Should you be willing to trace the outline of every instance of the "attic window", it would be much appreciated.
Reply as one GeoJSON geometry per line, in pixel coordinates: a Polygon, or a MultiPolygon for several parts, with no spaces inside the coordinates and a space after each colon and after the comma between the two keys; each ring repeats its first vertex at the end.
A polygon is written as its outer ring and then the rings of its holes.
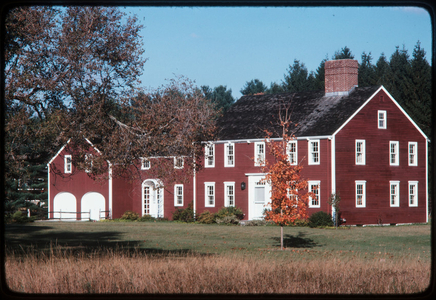
{"type": "Polygon", "coordinates": [[[72,173],[72,156],[70,155],[65,155],[64,158],[64,173],[72,173]]]}
{"type": "Polygon", "coordinates": [[[141,170],[146,170],[150,169],[150,161],[146,158],[141,158],[141,170]]]}
{"type": "Polygon", "coordinates": [[[386,129],[387,127],[386,111],[382,110],[379,110],[378,113],[378,128],[381,129],[386,129]]]}
{"type": "Polygon", "coordinates": [[[184,163],[183,157],[174,157],[174,168],[177,169],[183,169],[184,163]]]}

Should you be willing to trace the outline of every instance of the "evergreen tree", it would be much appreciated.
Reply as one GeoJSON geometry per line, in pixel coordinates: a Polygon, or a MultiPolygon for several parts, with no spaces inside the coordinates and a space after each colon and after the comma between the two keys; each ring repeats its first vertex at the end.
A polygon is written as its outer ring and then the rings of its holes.
{"type": "Polygon", "coordinates": [[[315,75],[315,79],[314,90],[324,90],[325,88],[325,62],[328,61],[328,57],[326,57],[326,58],[322,60],[316,71],[315,75]]]}
{"type": "Polygon", "coordinates": [[[300,63],[300,61],[295,59],[293,65],[290,65],[284,77],[284,81],[282,83],[285,92],[293,93],[296,92],[308,91],[311,90],[311,83],[309,80],[309,73],[304,63],[300,63]]]}
{"type": "Polygon", "coordinates": [[[346,46],[345,47],[340,50],[341,51],[336,51],[333,57],[333,60],[344,59],[354,59],[354,55],[352,54],[350,49],[346,46]]]}
{"type": "Polygon", "coordinates": [[[250,81],[245,83],[244,87],[240,90],[241,94],[246,95],[251,95],[259,93],[265,93],[267,89],[267,86],[263,84],[263,82],[258,79],[254,79],[250,81]]]}
{"type": "Polygon", "coordinates": [[[371,53],[370,51],[368,55],[364,52],[363,51],[361,58],[362,62],[359,66],[358,73],[358,85],[359,87],[372,86],[376,84],[376,73],[375,66],[371,64],[372,58],[371,53]]]}
{"type": "Polygon", "coordinates": [[[376,84],[378,85],[382,85],[387,86],[387,78],[388,74],[390,71],[389,62],[388,62],[384,53],[381,53],[381,55],[378,60],[375,67],[375,74],[376,84]]]}
{"type": "Polygon", "coordinates": [[[283,93],[285,92],[283,86],[275,82],[271,82],[270,87],[264,92],[267,94],[276,94],[283,93]]]}
{"type": "Polygon", "coordinates": [[[206,99],[210,100],[216,107],[216,109],[221,109],[223,113],[224,112],[228,110],[235,101],[235,100],[232,95],[232,91],[231,89],[227,90],[227,86],[220,85],[212,89],[208,86],[201,86],[201,89],[206,99]]]}

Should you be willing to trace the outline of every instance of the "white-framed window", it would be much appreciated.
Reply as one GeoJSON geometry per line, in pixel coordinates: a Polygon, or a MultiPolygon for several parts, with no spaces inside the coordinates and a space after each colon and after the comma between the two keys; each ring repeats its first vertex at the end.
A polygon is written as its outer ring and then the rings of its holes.
{"type": "Polygon", "coordinates": [[[366,144],[365,140],[356,140],[355,143],[355,161],[356,165],[365,165],[366,163],[366,144]]]}
{"type": "Polygon", "coordinates": [[[288,157],[288,161],[289,161],[291,165],[297,165],[298,155],[297,140],[293,140],[289,142],[287,146],[288,157]]]}
{"type": "Polygon", "coordinates": [[[224,166],[227,167],[234,167],[235,165],[235,147],[234,143],[226,143],[224,146],[225,149],[224,154],[224,166]]]}
{"type": "Polygon", "coordinates": [[[390,181],[390,206],[393,207],[399,207],[399,200],[400,194],[399,196],[400,190],[399,192],[400,186],[400,182],[398,181],[390,181]]]}
{"type": "Polygon", "coordinates": [[[417,207],[418,205],[418,181],[410,181],[408,182],[409,190],[409,197],[408,195],[409,201],[409,206],[412,207],[417,207]]]}
{"type": "Polygon", "coordinates": [[[315,196],[313,197],[309,197],[309,208],[319,208],[320,206],[320,185],[320,181],[308,181],[308,191],[313,193],[315,196]]]}
{"type": "Polygon", "coordinates": [[[235,205],[235,182],[224,182],[224,188],[225,202],[224,200],[225,207],[234,207],[235,205]]]}
{"type": "Polygon", "coordinates": [[[382,110],[378,110],[378,128],[381,129],[386,129],[387,127],[387,115],[386,111],[382,110]]]}
{"type": "Polygon", "coordinates": [[[417,142],[409,142],[408,145],[408,162],[409,166],[417,166],[418,164],[418,155],[417,157],[418,150],[417,152],[418,148],[417,142]]]}
{"type": "Polygon", "coordinates": [[[183,184],[175,184],[174,187],[174,206],[183,206],[184,198],[184,188],[183,184]]]}
{"type": "Polygon", "coordinates": [[[146,158],[141,157],[141,170],[146,170],[150,169],[151,163],[150,165],[150,160],[146,158]]]}
{"type": "Polygon", "coordinates": [[[93,155],[91,154],[85,154],[85,171],[86,173],[90,173],[92,172],[93,164],[93,155]]]}
{"type": "Polygon", "coordinates": [[[255,158],[255,166],[263,166],[265,162],[265,143],[263,142],[255,142],[254,144],[255,152],[254,156],[255,158]]]}
{"type": "Polygon", "coordinates": [[[65,155],[64,158],[64,173],[72,173],[72,156],[70,155],[65,155]]]}
{"type": "Polygon", "coordinates": [[[205,168],[211,168],[215,167],[215,144],[209,144],[205,146],[205,168]]]}
{"type": "Polygon", "coordinates": [[[183,157],[174,157],[174,168],[177,169],[183,169],[184,165],[184,161],[183,157]]]}
{"type": "Polygon", "coordinates": [[[358,180],[360,181],[355,181],[355,191],[356,207],[366,207],[366,181],[358,180]]]}
{"type": "Polygon", "coordinates": [[[320,147],[320,141],[318,140],[309,140],[308,143],[308,151],[309,161],[309,165],[315,165],[320,164],[320,150],[319,145],[320,147]]]}
{"type": "Polygon", "coordinates": [[[394,166],[398,166],[399,164],[399,142],[397,141],[390,141],[389,147],[390,155],[390,165],[394,166]]]}
{"type": "Polygon", "coordinates": [[[205,207],[215,207],[215,182],[205,182],[205,207]]]}

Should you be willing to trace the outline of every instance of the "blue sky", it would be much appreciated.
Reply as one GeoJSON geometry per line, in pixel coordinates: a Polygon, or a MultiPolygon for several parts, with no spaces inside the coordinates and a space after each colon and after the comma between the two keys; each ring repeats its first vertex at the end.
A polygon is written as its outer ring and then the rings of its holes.
{"type": "Polygon", "coordinates": [[[212,88],[219,85],[224,85],[231,89],[233,96],[238,99],[241,95],[240,91],[246,82],[256,78],[268,86],[273,82],[281,82],[288,67],[296,59],[305,64],[309,71],[315,71],[322,60],[327,57],[331,59],[335,52],[346,46],[350,48],[356,59],[360,62],[362,52],[371,53],[374,64],[383,51],[389,60],[396,46],[405,47],[411,57],[418,39],[427,53],[426,58],[431,63],[432,36],[430,15],[424,10],[416,7],[343,7],[204,7],[126,7],[128,15],[136,14],[144,28],[141,33],[143,39],[146,62],[141,80],[144,87],[156,88],[166,83],[166,79],[181,75],[195,81],[197,85],[208,85],[212,88]]]}

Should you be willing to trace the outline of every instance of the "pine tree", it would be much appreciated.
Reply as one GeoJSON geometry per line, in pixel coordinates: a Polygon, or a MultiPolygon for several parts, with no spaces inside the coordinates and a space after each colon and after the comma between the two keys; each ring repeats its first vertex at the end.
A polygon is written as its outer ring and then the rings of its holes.
{"type": "Polygon", "coordinates": [[[358,73],[358,86],[361,87],[372,86],[376,84],[376,73],[375,66],[371,64],[372,58],[371,53],[370,51],[368,55],[364,52],[363,51],[361,58],[362,62],[359,66],[358,73]]]}

